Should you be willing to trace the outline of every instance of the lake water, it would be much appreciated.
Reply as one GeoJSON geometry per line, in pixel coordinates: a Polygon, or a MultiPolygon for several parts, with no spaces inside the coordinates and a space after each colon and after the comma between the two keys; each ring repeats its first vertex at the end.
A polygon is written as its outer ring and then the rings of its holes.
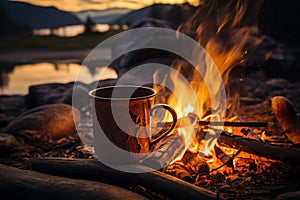
{"type": "Polygon", "coordinates": [[[99,79],[101,74],[101,79],[112,78],[117,78],[116,72],[112,69],[105,68],[101,67],[90,70],[88,67],[73,63],[54,63],[37,63],[35,64],[30,64],[10,66],[0,66],[0,94],[21,94],[23,95],[28,93],[29,86],[33,85],[49,83],[66,83],[71,82],[76,80],[81,81],[85,83],[90,83],[99,79]],[[80,76],[76,77],[79,71],[80,69],[80,76]]]}
{"type": "MultiPolygon", "coordinates": [[[[33,34],[36,35],[43,36],[47,36],[53,34],[60,37],[73,37],[78,35],[84,33],[85,29],[84,25],[74,25],[70,26],[60,27],[52,30],[47,28],[43,29],[37,29],[33,30],[33,34]]],[[[93,28],[94,31],[96,32],[100,32],[100,33],[109,31],[110,30],[120,30],[118,29],[127,30],[128,28],[129,27],[125,25],[121,27],[117,25],[109,26],[111,25],[105,24],[96,24],[93,28]]]]}

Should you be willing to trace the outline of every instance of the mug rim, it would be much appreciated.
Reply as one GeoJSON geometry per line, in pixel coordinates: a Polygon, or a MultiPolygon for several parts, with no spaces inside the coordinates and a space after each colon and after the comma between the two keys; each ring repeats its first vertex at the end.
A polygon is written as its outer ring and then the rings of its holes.
{"type": "Polygon", "coordinates": [[[148,99],[155,96],[157,94],[156,90],[155,90],[152,88],[144,86],[132,85],[116,85],[112,86],[107,86],[101,87],[91,90],[88,94],[95,99],[99,100],[112,101],[126,101],[139,100],[148,99]],[[96,91],[113,88],[123,88],[121,87],[126,88],[134,88],[138,89],[140,88],[149,90],[153,93],[152,94],[139,97],[135,97],[131,98],[132,97],[124,98],[110,98],[98,96],[95,95],[96,91]]]}

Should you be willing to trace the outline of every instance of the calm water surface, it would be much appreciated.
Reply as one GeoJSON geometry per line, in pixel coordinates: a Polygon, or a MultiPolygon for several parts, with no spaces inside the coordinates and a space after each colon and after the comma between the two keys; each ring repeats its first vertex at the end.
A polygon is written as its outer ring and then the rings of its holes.
{"type": "Polygon", "coordinates": [[[85,83],[90,83],[99,79],[101,74],[101,79],[112,78],[117,78],[116,72],[112,69],[105,68],[101,67],[90,70],[88,67],[73,63],[66,64],[64,63],[59,64],[47,63],[37,63],[35,64],[30,64],[10,66],[0,66],[0,94],[23,94],[23,95],[28,93],[29,86],[33,85],[49,83],[66,83],[71,82],[76,80],[81,81],[85,83]],[[80,69],[80,76],[76,76],[80,69]]]}

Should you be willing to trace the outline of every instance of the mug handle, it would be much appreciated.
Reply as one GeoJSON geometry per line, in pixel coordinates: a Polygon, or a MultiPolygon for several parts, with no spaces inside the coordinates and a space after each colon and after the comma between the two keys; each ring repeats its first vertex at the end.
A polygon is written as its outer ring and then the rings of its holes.
{"type": "Polygon", "coordinates": [[[175,127],[177,123],[177,116],[176,112],[173,108],[166,104],[156,104],[155,106],[150,109],[150,116],[154,116],[153,115],[154,110],[159,108],[163,108],[170,112],[172,116],[173,120],[171,127],[169,129],[162,133],[158,137],[154,139],[150,138],[150,143],[153,144],[157,142],[169,134],[175,127]]]}

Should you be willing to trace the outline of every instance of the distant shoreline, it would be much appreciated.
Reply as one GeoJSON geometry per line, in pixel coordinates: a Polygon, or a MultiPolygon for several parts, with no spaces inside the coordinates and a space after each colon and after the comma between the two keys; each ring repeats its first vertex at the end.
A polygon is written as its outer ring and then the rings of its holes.
{"type": "Polygon", "coordinates": [[[1,49],[0,52],[0,63],[13,64],[26,64],[30,63],[47,62],[74,63],[81,63],[88,54],[92,49],[87,48],[85,49],[48,49],[42,48],[44,49],[13,49],[5,50],[1,49]]]}
{"type": "MultiPolygon", "coordinates": [[[[24,64],[44,62],[77,63],[81,63],[91,50],[106,39],[120,32],[121,31],[109,31],[109,32],[101,34],[81,35],[74,37],[67,38],[63,37],[49,36],[38,36],[19,34],[21,35],[9,35],[0,37],[0,63],[11,64],[24,64]]],[[[107,58],[110,56],[105,48],[104,51],[99,52],[107,58]]]]}

